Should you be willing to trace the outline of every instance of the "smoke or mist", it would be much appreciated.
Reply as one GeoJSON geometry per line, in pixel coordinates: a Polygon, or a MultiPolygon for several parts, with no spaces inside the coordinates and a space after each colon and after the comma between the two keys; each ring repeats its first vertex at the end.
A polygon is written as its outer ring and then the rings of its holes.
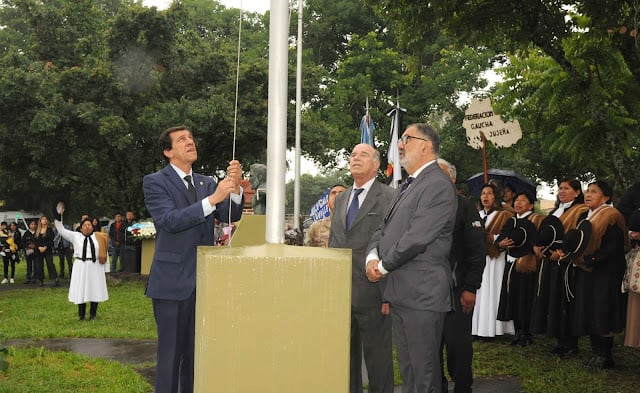
{"type": "Polygon", "coordinates": [[[130,47],[115,61],[116,73],[116,77],[123,85],[126,92],[130,94],[140,93],[150,89],[157,83],[157,77],[154,68],[156,61],[154,58],[141,48],[137,47],[130,47]]]}

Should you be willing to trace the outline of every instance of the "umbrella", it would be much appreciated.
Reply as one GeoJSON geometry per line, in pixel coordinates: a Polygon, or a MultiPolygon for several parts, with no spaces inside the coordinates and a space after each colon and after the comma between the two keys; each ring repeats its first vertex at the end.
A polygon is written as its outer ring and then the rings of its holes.
{"type": "MultiPolygon", "coordinates": [[[[536,185],[528,179],[512,170],[496,169],[488,169],[488,179],[493,180],[497,180],[503,187],[506,183],[510,183],[514,187],[517,194],[521,192],[527,192],[536,197],[536,185]]],[[[466,180],[470,196],[476,197],[480,197],[481,187],[485,184],[483,171],[472,176],[466,180]]]]}

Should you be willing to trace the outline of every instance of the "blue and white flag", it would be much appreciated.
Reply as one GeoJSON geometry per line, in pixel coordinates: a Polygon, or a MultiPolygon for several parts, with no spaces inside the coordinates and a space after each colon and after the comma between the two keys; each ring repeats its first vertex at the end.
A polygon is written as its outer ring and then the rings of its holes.
{"type": "Polygon", "coordinates": [[[327,190],[317,202],[313,206],[310,210],[310,215],[311,219],[315,222],[323,219],[330,216],[330,210],[328,204],[328,199],[330,190],[327,190]]]}

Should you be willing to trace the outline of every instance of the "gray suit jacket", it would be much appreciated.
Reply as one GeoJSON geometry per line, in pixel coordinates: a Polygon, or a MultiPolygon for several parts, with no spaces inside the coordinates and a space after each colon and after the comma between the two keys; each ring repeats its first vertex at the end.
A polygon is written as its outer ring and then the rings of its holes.
{"type": "Polygon", "coordinates": [[[349,199],[353,186],[337,196],[332,218],[329,242],[329,247],[344,248],[352,248],[352,306],[379,306],[382,302],[379,284],[370,282],[365,275],[365,258],[368,251],[367,246],[372,235],[380,226],[383,222],[384,216],[398,191],[379,182],[375,181],[372,185],[349,230],[346,227],[346,218],[349,199]]]}
{"type": "Polygon", "coordinates": [[[449,257],[458,201],[454,185],[445,173],[434,163],[424,169],[411,185],[392,205],[381,228],[373,236],[367,250],[376,249],[385,269],[389,272],[382,282],[384,299],[390,302],[392,306],[397,305],[413,309],[437,312],[446,312],[451,310],[451,272],[449,257]]]}

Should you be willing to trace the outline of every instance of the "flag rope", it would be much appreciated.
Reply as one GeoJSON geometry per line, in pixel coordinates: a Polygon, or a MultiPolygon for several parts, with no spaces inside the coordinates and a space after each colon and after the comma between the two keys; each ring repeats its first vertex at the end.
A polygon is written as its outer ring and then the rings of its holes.
{"type": "MultiPolygon", "coordinates": [[[[233,130],[232,155],[232,160],[235,160],[236,154],[237,125],[238,113],[239,87],[240,60],[241,46],[242,29],[243,13],[242,0],[240,0],[239,15],[239,22],[237,50],[237,62],[236,66],[235,89],[234,117],[233,130]]],[[[232,206],[231,193],[229,197],[228,214],[228,224],[230,229],[227,244],[231,248],[232,234],[232,224],[231,220],[232,210],[232,206]]],[[[242,198],[240,203],[243,203],[242,198]]]]}

